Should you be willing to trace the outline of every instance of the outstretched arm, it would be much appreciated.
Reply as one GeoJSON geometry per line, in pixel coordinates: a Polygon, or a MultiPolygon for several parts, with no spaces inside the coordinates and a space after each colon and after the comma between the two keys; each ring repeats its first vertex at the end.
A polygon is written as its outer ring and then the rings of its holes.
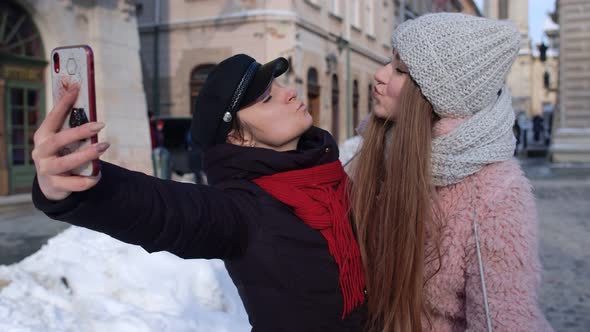
{"type": "Polygon", "coordinates": [[[51,201],[43,195],[36,179],[33,188],[33,198],[35,206],[52,218],[104,233],[125,242],[142,246],[149,252],[160,251],[168,251],[184,258],[225,258],[237,255],[245,248],[247,239],[247,225],[241,214],[239,203],[223,191],[210,187],[162,180],[137,172],[132,171],[102,161],[102,175],[100,181],[89,190],[73,193],[62,201],[51,201]]]}
{"type": "Polygon", "coordinates": [[[97,134],[105,125],[101,123],[90,122],[81,126],[60,131],[62,124],[76,99],[78,90],[71,86],[69,91],[58,101],[34,135],[35,147],[32,154],[37,173],[33,185],[33,197],[35,206],[52,218],[105,233],[125,242],[140,245],[150,252],[166,250],[184,258],[226,258],[237,254],[244,248],[247,235],[246,225],[238,210],[250,205],[234,201],[248,199],[241,194],[239,198],[209,187],[165,181],[103,162],[101,173],[95,177],[73,175],[71,171],[88,162],[99,158],[109,146],[106,142],[94,144],[65,156],[58,153],[61,148],[73,142],[89,138],[97,134]]]}

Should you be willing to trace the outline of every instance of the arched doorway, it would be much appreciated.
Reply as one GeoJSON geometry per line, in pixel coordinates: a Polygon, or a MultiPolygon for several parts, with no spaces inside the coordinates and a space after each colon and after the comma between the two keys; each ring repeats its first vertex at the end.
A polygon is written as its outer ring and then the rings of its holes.
{"type": "Polygon", "coordinates": [[[308,109],[312,116],[314,125],[318,127],[320,120],[320,88],[318,80],[318,73],[316,69],[312,67],[308,70],[307,77],[307,96],[308,100],[307,105],[308,105],[308,109]]]}
{"type": "Polygon", "coordinates": [[[31,156],[31,152],[33,148],[33,136],[43,116],[45,109],[44,69],[48,62],[44,60],[43,46],[40,35],[29,14],[22,8],[11,0],[0,2],[0,158],[3,162],[0,166],[0,195],[30,191],[31,184],[34,174],[34,166],[31,156]]]}
{"type": "Polygon", "coordinates": [[[339,94],[338,77],[335,73],[332,76],[332,94],[331,98],[332,118],[332,128],[331,132],[336,142],[338,143],[339,135],[339,94]]]}
{"type": "Polygon", "coordinates": [[[214,64],[203,64],[199,65],[192,70],[190,78],[190,106],[191,116],[195,110],[195,105],[196,99],[209,74],[216,65],[214,64]]]}

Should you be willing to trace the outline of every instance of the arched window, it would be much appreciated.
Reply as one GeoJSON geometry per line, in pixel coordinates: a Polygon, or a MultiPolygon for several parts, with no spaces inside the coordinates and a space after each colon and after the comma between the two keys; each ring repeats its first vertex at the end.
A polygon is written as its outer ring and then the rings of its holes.
{"type": "Polygon", "coordinates": [[[190,106],[191,114],[195,113],[195,107],[196,99],[210,72],[215,66],[215,64],[204,64],[196,67],[192,72],[190,78],[190,106]]]}
{"type": "Polygon", "coordinates": [[[331,100],[332,116],[332,128],[331,132],[336,142],[338,142],[339,134],[339,93],[338,78],[336,74],[332,74],[332,96],[331,100]]]}
{"type": "Polygon", "coordinates": [[[356,129],[359,123],[359,90],[358,81],[354,79],[353,84],[353,96],[352,100],[353,114],[353,129],[356,129]]]}
{"type": "Polygon", "coordinates": [[[0,4],[0,53],[37,58],[43,58],[43,54],[41,38],[39,33],[28,13],[11,1],[3,1],[0,4]]]}
{"type": "Polygon", "coordinates": [[[312,67],[308,70],[307,77],[307,96],[308,100],[307,103],[308,109],[312,116],[313,120],[313,124],[317,126],[320,120],[320,88],[318,80],[318,73],[316,69],[312,67]]]}

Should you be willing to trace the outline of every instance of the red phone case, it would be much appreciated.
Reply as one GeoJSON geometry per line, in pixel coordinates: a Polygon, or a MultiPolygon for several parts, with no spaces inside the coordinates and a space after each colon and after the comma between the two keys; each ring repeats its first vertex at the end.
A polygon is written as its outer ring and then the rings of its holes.
{"type": "MultiPolygon", "coordinates": [[[[94,66],[93,50],[87,45],[75,45],[59,47],[54,49],[51,54],[52,65],[51,70],[53,86],[53,91],[54,105],[64,92],[63,80],[72,81],[76,82],[80,84],[80,92],[77,100],[73,108],[77,108],[76,107],[82,98],[81,104],[85,106],[87,103],[89,122],[97,121],[95,97],[94,66]],[[78,62],[80,62],[82,51],[85,55],[85,66],[83,63],[79,69],[78,62]],[[70,66],[72,58],[75,65],[70,66]],[[65,75],[62,71],[68,71],[65,75]],[[68,62],[64,62],[66,57],[68,62]],[[75,69],[70,71],[71,67],[75,69]],[[72,76],[64,76],[67,74],[72,76]]],[[[100,164],[98,160],[93,160],[89,165],[85,165],[74,172],[75,174],[89,176],[95,176],[99,174],[100,170],[100,164]]],[[[84,145],[88,145],[85,142],[76,143],[77,147],[70,149],[69,145],[66,153],[70,153],[84,145]]],[[[67,116],[62,129],[70,128],[68,120],[71,116],[67,116]]],[[[98,142],[98,137],[95,135],[90,138],[90,144],[94,144],[98,142]]]]}

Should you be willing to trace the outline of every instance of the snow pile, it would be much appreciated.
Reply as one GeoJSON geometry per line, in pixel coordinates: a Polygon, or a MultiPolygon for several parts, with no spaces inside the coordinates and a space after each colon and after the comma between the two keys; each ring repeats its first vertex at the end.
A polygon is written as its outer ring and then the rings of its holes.
{"type": "Polygon", "coordinates": [[[218,260],[184,260],[168,253],[149,254],[139,247],[126,244],[99,233],[77,227],[71,227],[53,239],[38,252],[17,264],[0,267],[0,331],[107,331],[111,332],[150,331],[249,331],[250,327],[243,306],[235,288],[222,262],[218,260]]]}

